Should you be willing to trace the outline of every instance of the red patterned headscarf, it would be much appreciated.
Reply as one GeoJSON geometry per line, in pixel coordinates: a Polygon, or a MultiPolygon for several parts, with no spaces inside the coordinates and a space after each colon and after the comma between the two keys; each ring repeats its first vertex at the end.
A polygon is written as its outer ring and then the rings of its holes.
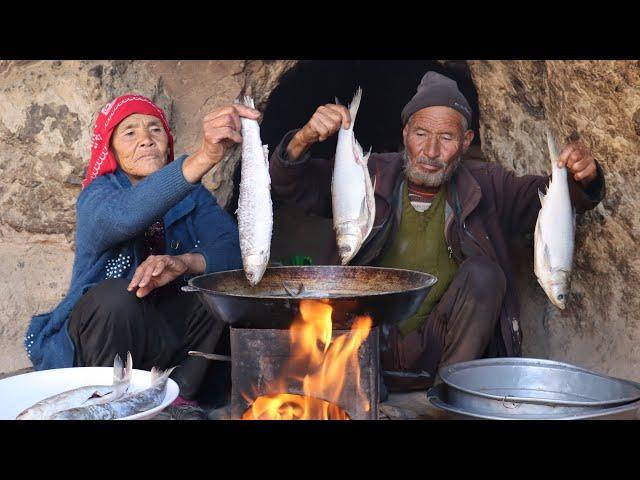
{"type": "Polygon", "coordinates": [[[164,112],[149,99],[140,95],[123,95],[110,102],[102,109],[97,118],[92,139],[91,157],[87,175],[82,184],[84,190],[97,176],[115,172],[117,167],[117,162],[110,148],[110,142],[113,131],[122,120],[133,114],[142,114],[155,116],[161,121],[168,138],[169,154],[168,159],[170,163],[174,158],[174,142],[164,112]]]}

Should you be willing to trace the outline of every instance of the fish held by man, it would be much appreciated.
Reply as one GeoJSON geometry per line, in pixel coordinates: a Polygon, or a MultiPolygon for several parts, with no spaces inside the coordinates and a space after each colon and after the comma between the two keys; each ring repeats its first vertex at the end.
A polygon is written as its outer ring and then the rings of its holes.
{"type": "Polygon", "coordinates": [[[120,398],[126,394],[129,389],[132,375],[132,358],[130,353],[127,354],[126,368],[122,363],[120,356],[116,355],[114,362],[113,385],[91,385],[77,388],[54,395],[40,401],[20,413],[15,419],[19,420],[42,420],[49,419],[58,412],[74,408],[103,404],[120,398]]]}
{"type": "Polygon", "coordinates": [[[127,417],[150,410],[160,405],[164,399],[169,376],[176,367],[162,371],[154,366],[151,371],[151,383],[149,387],[141,391],[131,393],[121,398],[111,402],[102,404],[70,409],[55,413],[50,419],[55,420],[112,420],[127,417]]]}
{"type": "Polygon", "coordinates": [[[567,171],[566,167],[558,167],[559,152],[553,134],[548,130],[547,140],[552,166],[552,178],[547,188],[546,194],[539,193],[541,206],[534,233],[534,271],[539,283],[552,303],[561,310],[565,308],[569,291],[574,247],[575,213],[570,201],[567,171]]]}
{"type": "Polygon", "coordinates": [[[354,126],[362,95],[362,90],[359,86],[349,106],[351,123],[348,129],[341,127],[338,136],[332,180],[332,202],[334,226],[341,263],[345,265],[353,259],[358,252],[371,231],[373,226],[375,215],[375,201],[374,194],[375,188],[371,181],[368,169],[368,161],[371,151],[365,155],[362,148],[355,138],[354,131],[354,126]]]}
{"type": "MultiPolygon", "coordinates": [[[[260,128],[256,120],[241,117],[242,149],[240,190],[239,195],[237,214],[241,254],[245,275],[251,286],[257,285],[260,281],[269,262],[273,223],[273,211],[270,188],[271,181],[269,172],[268,151],[268,146],[262,144],[260,136],[260,128]]],[[[253,98],[245,96],[242,103],[247,106],[255,109],[253,98]]]]}

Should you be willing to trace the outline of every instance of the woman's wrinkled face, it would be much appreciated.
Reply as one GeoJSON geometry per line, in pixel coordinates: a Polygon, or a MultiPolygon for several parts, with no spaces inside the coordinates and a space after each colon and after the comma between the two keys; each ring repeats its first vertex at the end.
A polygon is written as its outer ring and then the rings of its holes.
{"type": "Polygon", "coordinates": [[[132,114],[120,122],[113,133],[111,141],[112,149],[118,163],[134,184],[151,174],[159,170],[167,163],[169,148],[168,137],[162,125],[162,121],[154,116],[141,114],[132,114]]]}

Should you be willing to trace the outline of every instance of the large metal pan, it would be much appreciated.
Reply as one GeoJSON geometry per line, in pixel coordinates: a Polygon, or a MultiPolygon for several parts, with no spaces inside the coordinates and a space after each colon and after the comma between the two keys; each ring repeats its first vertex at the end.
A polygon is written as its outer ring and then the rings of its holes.
{"type": "Polygon", "coordinates": [[[260,283],[254,287],[249,286],[242,269],[203,275],[191,279],[182,290],[198,293],[213,315],[235,327],[287,329],[298,312],[300,302],[305,299],[322,299],[333,307],[333,329],[348,329],[356,315],[367,314],[371,315],[374,325],[393,324],[408,318],[415,313],[437,280],[433,275],[409,270],[374,267],[350,266],[300,266],[296,267],[271,267],[266,270],[260,283]]]}
{"type": "MultiPolygon", "coordinates": [[[[443,383],[429,389],[427,393],[428,400],[431,405],[448,413],[451,419],[466,420],[640,420],[640,400],[622,405],[573,413],[548,412],[544,413],[526,413],[520,412],[516,409],[501,413],[471,410],[452,405],[448,399],[450,387],[443,383]]],[[[640,388],[640,384],[635,383],[636,387],[640,388]]]]}
{"type": "Polygon", "coordinates": [[[450,405],[465,410],[487,414],[510,415],[516,413],[520,415],[574,415],[622,405],[640,400],[640,388],[632,382],[599,374],[583,368],[568,364],[549,360],[529,358],[496,358],[470,361],[450,365],[440,369],[439,375],[447,386],[447,401],[450,405]]]}

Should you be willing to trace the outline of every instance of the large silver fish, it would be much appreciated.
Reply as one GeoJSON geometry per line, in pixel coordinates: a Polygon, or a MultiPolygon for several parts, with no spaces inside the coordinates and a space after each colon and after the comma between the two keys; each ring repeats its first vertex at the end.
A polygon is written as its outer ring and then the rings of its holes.
{"type": "MultiPolygon", "coordinates": [[[[241,254],[246,277],[252,287],[259,283],[269,262],[273,223],[273,211],[270,190],[270,179],[268,157],[268,145],[263,145],[260,136],[260,128],[256,120],[241,117],[242,148],[241,171],[241,178],[237,213],[241,254]]],[[[244,105],[254,108],[254,102],[251,97],[245,96],[243,101],[244,105]]]]}
{"type": "Polygon", "coordinates": [[[119,355],[116,355],[114,362],[113,385],[92,385],[78,388],[52,396],[38,402],[20,413],[16,418],[18,420],[37,420],[50,419],[51,416],[58,412],[69,409],[83,406],[98,405],[121,398],[129,389],[132,372],[132,361],[131,354],[128,353],[127,358],[126,369],[123,365],[119,355]]]}
{"type": "Polygon", "coordinates": [[[169,376],[175,367],[162,371],[153,366],[151,373],[151,385],[147,388],[141,391],[129,394],[117,400],[108,403],[70,409],[58,412],[51,416],[50,420],[110,420],[122,418],[146,411],[156,407],[161,404],[164,399],[167,381],[169,376]]]}
{"type": "Polygon", "coordinates": [[[546,195],[539,192],[541,207],[536,224],[534,238],[534,271],[539,283],[553,304],[561,309],[565,308],[569,291],[574,247],[575,213],[570,201],[567,171],[565,167],[561,168],[557,166],[559,151],[551,132],[547,132],[547,140],[552,166],[552,179],[548,185],[546,195]]]}
{"type": "Polygon", "coordinates": [[[339,253],[342,265],[346,265],[357,253],[372,229],[375,216],[375,207],[374,190],[368,170],[368,161],[371,151],[365,155],[362,148],[355,138],[354,133],[354,126],[362,95],[362,90],[359,86],[349,107],[351,121],[349,129],[341,127],[338,136],[332,182],[332,197],[333,221],[339,253]]]}

